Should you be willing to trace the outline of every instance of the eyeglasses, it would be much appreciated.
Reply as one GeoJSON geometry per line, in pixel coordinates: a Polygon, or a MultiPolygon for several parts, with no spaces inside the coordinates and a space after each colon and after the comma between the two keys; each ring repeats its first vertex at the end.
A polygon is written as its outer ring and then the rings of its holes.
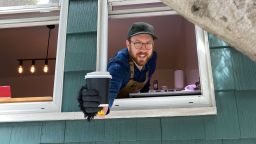
{"type": "Polygon", "coordinates": [[[138,42],[135,42],[131,41],[131,42],[134,46],[136,49],[141,50],[144,44],[146,50],[151,50],[153,47],[153,42],[149,42],[145,43],[137,41],[138,42]]]}

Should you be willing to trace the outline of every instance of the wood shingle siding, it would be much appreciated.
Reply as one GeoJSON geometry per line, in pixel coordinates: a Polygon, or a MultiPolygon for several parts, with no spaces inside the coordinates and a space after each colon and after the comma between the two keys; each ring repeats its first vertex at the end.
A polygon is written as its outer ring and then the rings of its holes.
{"type": "MultiPolygon", "coordinates": [[[[121,119],[94,120],[90,123],[84,120],[51,121],[39,122],[0,123],[0,144],[256,144],[256,104],[256,64],[238,52],[234,50],[224,42],[209,34],[209,40],[211,48],[211,56],[217,108],[218,112],[216,116],[167,117],[153,118],[121,119]]],[[[79,111],[76,99],[77,93],[82,84],[84,84],[84,75],[88,72],[95,71],[96,44],[97,34],[96,28],[97,24],[97,0],[70,0],[68,23],[67,44],[66,50],[65,67],[63,105],[62,112],[79,111]]]]}

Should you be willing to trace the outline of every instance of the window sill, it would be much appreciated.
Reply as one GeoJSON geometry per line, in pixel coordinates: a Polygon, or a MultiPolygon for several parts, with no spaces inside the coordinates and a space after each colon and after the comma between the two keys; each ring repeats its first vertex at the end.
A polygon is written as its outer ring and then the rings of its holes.
{"type": "Polygon", "coordinates": [[[11,97],[4,98],[0,98],[0,103],[12,103],[27,102],[42,102],[51,101],[54,99],[50,96],[46,96],[48,97],[32,97],[16,98],[9,98],[11,97]]]}
{"type": "MultiPolygon", "coordinates": [[[[158,109],[138,110],[119,110],[121,111],[115,110],[111,111],[110,115],[105,116],[105,119],[127,118],[133,118],[154,117],[164,117],[185,116],[195,116],[212,115],[216,115],[217,111],[216,107],[198,107],[196,108],[170,108],[158,109]]],[[[46,121],[67,120],[84,120],[84,117],[82,112],[64,112],[60,113],[44,113],[26,114],[0,115],[0,122],[16,122],[35,121],[46,121]]],[[[99,119],[97,116],[95,119],[99,119]]]]}

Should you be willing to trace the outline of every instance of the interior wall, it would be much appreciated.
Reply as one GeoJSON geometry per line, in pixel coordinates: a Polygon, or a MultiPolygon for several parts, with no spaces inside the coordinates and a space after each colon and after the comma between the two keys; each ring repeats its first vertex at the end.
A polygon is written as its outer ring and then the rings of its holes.
{"type": "Polygon", "coordinates": [[[155,27],[156,34],[158,38],[155,42],[154,50],[157,52],[158,56],[157,62],[156,71],[152,77],[151,82],[151,90],[152,88],[152,84],[154,80],[158,80],[159,88],[162,86],[166,86],[170,89],[174,89],[174,70],[184,70],[184,86],[188,83],[194,81],[194,76],[197,70],[197,62],[196,47],[194,29],[194,24],[188,23],[185,19],[178,15],[167,15],[169,16],[164,16],[144,17],[136,18],[114,19],[109,19],[109,30],[108,37],[109,35],[108,52],[108,57],[110,58],[114,56],[116,52],[125,47],[125,41],[127,37],[128,30],[132,23],[140,21],[147,22],[151,24],[155,27]]]}
{"type": "MultiPolygon", "coordinates": [[[[161,63],[162,64],[166,65],[167,67],[163,68],[157,68],[157,69],[152,78],[151,83],[151,89],[153,89],[153,80],[158,80],[159,85],[159,89],[162,86],[166,86],[170,89],[175,89],[174,71],[178,70],[182,70],[184,73],[184,87],[189,84],[194,83],[198,80],[199,77],[198,62],[196,44],[195,38],[195,34],[194,25],[182,18],[181,17],[181,22],[179,26],[180,32],[179,37],[178,35],[179,41],[177,41],[170,39],[170,43],[176,43],[177,46],[173,52],[173,56],[165,56],[159,55],[159,57],[163,57],[164,59],[165,60],[158,59],[157,64],[161,63]],[[173,61],[173,65],[172,67],[168,67],[168,63],[173,61]]],[[[171,52],[166,52],[168,53],[172,52],[170,51],[171,52]]]]}
{"type": "MultiPolygon", "coordinates": [[[[12,97],[24,97],[47,96],[53,96],[53,89],[55,69],[55,60],[48,61],[49,68],[49,72],[46,74],[43,72],[44,60],[36,61],[35,65],[36,71],[33,75],[29,71],[32,61],[23,61],[23,67],[24,71],[22,74],[18,74],[17,70],[19,65],[17,59],[29,59],[46,58],[49,29],[45,26],[37,26],[33,27],[29,27],[11,28],[0,29],[0,41],[0,64],[2,68],[0,70],[0,85],[10,85],[11,89],[12,97]]],[[[49,49],[48,58],[56,58],[57,43],[58,33],[58,24],[52,31],[51,29],[51,34],[49,44],[49,49]]]]}
{"type": "Polygon", "coordinates": [[[199,72],[198,61],[196,43],[195,28],[194,24],[193,24],[189,22],[185,22],[185,20],[183,24],[184,26],[184,34],[185,40],[186,42],[184,44],[185,52],[186,50],[185,55],[186,59],[185,60],[185,82],[187,85],[190,84],[197,82],[199,79],[199,72]]]}
{"type": "Polygon", "coordinates": [[[9,77],[1,78],[0,86],[1,85],[7,85],[11,86],[11,97],[15,98],[20,97],[38,97],[49,96],[53,96],[53,95],[54,75],[31,75],[27,76],[11,77],[9,77]]]}

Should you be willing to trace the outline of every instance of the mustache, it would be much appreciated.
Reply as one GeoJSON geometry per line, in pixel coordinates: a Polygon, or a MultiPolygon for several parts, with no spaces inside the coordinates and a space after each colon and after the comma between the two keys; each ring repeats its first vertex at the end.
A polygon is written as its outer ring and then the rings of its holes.
{"type": "Polygon", "coordinates": [[[142,52],[140,52],[135,55],[146,55],[147,57],[148,53],[142,52]]]}

